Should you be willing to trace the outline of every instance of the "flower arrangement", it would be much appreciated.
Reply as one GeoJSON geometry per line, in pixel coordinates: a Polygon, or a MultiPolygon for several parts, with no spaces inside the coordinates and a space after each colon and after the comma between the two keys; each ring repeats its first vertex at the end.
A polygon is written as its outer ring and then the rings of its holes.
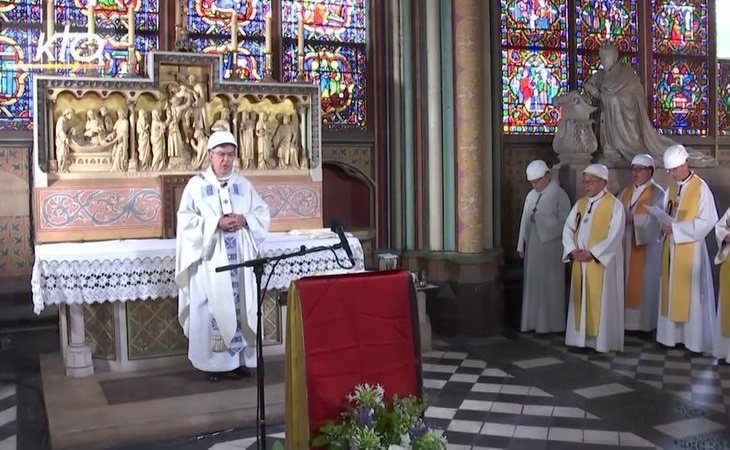
{"type": "Polygon", "coordinates": [[[386,405],[384,388],[380,385],[358,384],[347,397],[349,407],[341,415],[341,420],[328,422],[322,426],[312,442],[314,447],[324,447],[330,450],[446,450],[446,440],[427,428],[422,419],[424,407],[420,400],[412,396],[401,398],[394,396],[386,405]]]}

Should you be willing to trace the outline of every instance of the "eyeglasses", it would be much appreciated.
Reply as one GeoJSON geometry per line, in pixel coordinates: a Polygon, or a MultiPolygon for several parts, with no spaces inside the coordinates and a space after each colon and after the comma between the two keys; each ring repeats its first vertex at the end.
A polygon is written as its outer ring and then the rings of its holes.
{"type": "Polygon", "coordinates": [[[211,152],[211,154],[216,156],[220,158],[221,159],[232,159],[236,157],[235,153],[227,153],[219,152],[213,151],[215,152],[211,152]]]}

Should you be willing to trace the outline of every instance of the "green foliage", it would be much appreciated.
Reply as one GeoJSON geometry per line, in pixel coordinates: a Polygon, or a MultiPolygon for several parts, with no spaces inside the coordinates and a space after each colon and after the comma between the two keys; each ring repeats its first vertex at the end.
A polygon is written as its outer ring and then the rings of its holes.
{"type": "Polygon", "coordinates": [[[352,393],[347,396],[349,402],[347,410],[342,413],[340,422],[331,421],[323,425],[312,441],[314,447],[323,447],[329,450],[377,450],[381,449],[394,450],[446,450],[446,439],[430,431],[423,422],[424,405],[420,400],[412,396],[404,398],[394,396],[386,403],[383,387],[364,384],[355,387],[352,393]]]}

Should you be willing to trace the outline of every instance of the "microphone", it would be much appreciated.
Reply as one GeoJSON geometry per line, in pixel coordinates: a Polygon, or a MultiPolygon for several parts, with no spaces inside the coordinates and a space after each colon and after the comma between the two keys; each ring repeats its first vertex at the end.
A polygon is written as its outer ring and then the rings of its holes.
{"type": "Polygon", "coordinates": [[[349,245],[349,243],[345,235],[343,226],[341,222],[337,220],[333,220],[331,223],[330,229],[337,234],[341,242],[341,245],[345,252],[353,268],[355,266],[355,262],[352,251],[349,245]]]}

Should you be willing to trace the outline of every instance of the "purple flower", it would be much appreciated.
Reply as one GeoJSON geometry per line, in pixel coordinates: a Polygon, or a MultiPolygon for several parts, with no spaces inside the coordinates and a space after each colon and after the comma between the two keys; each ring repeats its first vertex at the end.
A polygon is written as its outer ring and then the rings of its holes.
{"type": "Polygon", "coordinates": [[[425,423],[423,421],[419,421],[409,432],[409,436],[411,441],[412,442],[416,440],[426,434],[429,430],[425,423]]]}
{"type": "Polygon", "coordinates": [[[359,426],[364,426],[368,428],[372,428],[373,424],[373,411],[370,407],[364,406],[358,406],[354,411],[354,417],[355,423],[359,426]]]}

